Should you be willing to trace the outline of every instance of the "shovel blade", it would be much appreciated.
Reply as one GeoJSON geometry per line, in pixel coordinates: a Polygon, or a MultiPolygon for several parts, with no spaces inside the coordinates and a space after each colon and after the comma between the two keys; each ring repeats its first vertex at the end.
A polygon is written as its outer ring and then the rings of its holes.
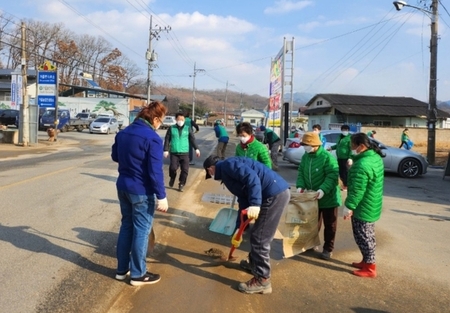
{"type": "Polygon", "coordinates": [[[226,235],[232,235],[235,229],[238,216],[238,211],[232,208],[222,208],[218,213],[210,225],[209,229],[210,231],[226,235]]]}

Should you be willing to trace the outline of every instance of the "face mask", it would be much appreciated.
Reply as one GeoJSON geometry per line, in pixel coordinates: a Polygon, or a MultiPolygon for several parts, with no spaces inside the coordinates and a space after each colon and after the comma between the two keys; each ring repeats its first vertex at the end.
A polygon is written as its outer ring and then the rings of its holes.
{"type": "Polygon", "coordinates": [[[354,155],[355,156],[360,154],[361,153],[357,151],[357,149],[352,150],[354,149],[351,150],[352,155],[354,155]]]}
{"type": "Polygon", "coordinates": [[[184,121],[177,121],[177,125],[180,127],[182,127],[184,125],[184,121]]]}
{"type": "Polygon", "coordinates": [[[346,136],[350,133],[348,131],[342,131],[342,135],[346,136]]]}
{"type": "Polygon", "coordinates": [[[304,149],[306,153],[311,153],[313,149],[313,147],[311,146],[304,146],[304,149]]]}
{"type": "Polygon", "coordinates": [[[240,136],[239,138],[241,142],[241,143],[245,144],[250,138],[251,137],[240,136]]]}

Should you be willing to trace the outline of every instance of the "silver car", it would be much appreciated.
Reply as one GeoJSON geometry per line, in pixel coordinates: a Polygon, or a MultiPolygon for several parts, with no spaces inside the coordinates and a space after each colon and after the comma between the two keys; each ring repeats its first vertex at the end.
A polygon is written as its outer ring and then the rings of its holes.
{"type": "Polygon", "coordinates": [[[100,117],[95,120],[91,123],[89,127],[89,131],[91,134],[94,133],[101,133],[105,134],[116,133],[119,131],[119,125],[117,119],[113,117],[100,117]]]}
{"type": "MultiPolygon", "coordinates": [[[[380,142],[374,139],[370,139],[375,142],[376,142],[385,155],[383,159],[385,171],[386,172],[396,173],[403,177],[410,178],[414,178],[424,174],[427,172],[428,162],[423,156],[413,151],[387,146],[380,142]]],[[[285,148],[284,155],[284,159],[293,164],[299,164],[304,153],[305,153],[304,149],[300,144],[300,139],[294,138],[290,138],[289,145],[285,148]]],[[[326,148],[336,144],[341,133],[339,130],[327,130],[320,133],[326,138],[326,148]]],[[[335,150],[330,152],[336,157],[335,150]]]]}

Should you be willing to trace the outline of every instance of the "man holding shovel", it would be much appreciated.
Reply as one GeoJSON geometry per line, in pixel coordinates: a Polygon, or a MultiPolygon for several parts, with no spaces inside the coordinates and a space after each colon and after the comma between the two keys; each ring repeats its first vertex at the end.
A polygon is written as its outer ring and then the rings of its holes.
{"type": "MultiPolygon", "coordinates": [[[[286,181],[276,173],[261,163],[246,157],[232,157],[222,160],[217,156],[211,155],[204,162],[203,166],[206,172],[206,179],[211,178],[222,182],[232,194],[237,197],[239,205],[239,213],[246,208],[248,219],[254,219],[255,223],[250,232],[250,246],[249,261],[243,261],[252,272],[254,277],[248,281],[240,283],[238,287],[239,291],[249,294],[267,294],[272,292],[270,277],[271,273],[270,260],[270,246],[273,239],[282,214],[290,199],[289,187],[286,181]]],[[[233,241],[235,241],[236,232],[233,236],[233,241]]]]}

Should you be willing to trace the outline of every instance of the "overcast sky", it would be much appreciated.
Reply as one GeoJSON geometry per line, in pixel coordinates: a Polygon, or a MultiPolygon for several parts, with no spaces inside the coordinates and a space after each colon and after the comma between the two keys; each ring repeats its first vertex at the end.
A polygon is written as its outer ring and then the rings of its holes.
{"type": "MultiPolygon", "coordinates": [[[[197,90],[225,89],[227,80],[231,90],[268,96],[270,59],[278,53],[285,37],[289,40],[295,39],[294,64],[294,92],[319,93],[343,93],[384,96],[409,96],[428,102],[430,17],[415,8],[405,8],[398,13],[390,0],[316,0],[304,1],[242,0],[75,0],[16,0],[1,2],[0,9],[17,19],[29,18],[51,22],[63,22],[67,28],[75,32],[103,36],[136,63],[146,76],[145,52],[148,46],[149,17],[152,13],[154,27],[170,26],[172,30],[167,33],[161,31],[159,41],[153,41],[153,48],[158,54],[157,68],[153,72],[153,80],[158,84],[192,88],[194,63],[206,72],[198,72],[196,80],[197,90]]],[[[441,0],[439,8],[438,99],[444,101],[450,100],[450,60],[447,56],[449,50],[450,0],[441,0]]],[[[421,1],[411,0],[409,4],[419,6],[421,1]]]]}

